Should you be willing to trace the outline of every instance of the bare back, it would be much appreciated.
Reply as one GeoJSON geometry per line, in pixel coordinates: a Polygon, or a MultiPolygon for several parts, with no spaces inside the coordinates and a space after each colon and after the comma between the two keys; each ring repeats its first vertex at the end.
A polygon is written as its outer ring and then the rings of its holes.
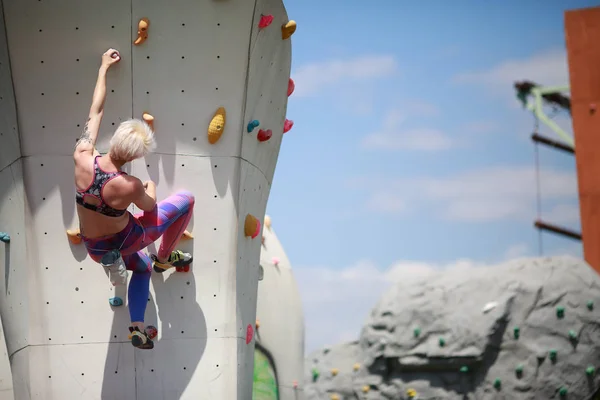
{"type": "MultiPolygon", "coordinates": [[[[125,211],[121,216],[108,216],[92,210],[77,203],[77,208],[80,224],[81,234],[87,237],[93,238],[117,233],[126,227],[129,219],[129,212],[125,211]]],[[[118,210],[126,210],[133,201],[132,179],[138,179],[127,175],[119,175],[108,180],[101,189],[101,199],[91,196],[85,196],[83,202],[97,207],[103,200],[106,205],[118,210]]],[[[93,154],[80,154],[75,160],[75,184],[78,191],[83,191],[89,188],[93,182],[95,175],[95,166],[94,161],[97,153],[93,154]]],[[[105,173],[114,173],[120,171],[104,156],[97,158],[97,164],[105,173]]]]}

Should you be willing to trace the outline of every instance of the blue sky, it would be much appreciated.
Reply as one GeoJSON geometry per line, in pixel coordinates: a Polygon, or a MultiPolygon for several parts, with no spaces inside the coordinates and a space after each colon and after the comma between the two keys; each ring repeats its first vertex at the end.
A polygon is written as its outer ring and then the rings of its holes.
{"type": "MultiPolygon", "coordinates": [[[[531,225],[537,214],[534,146],[530,139],[534,118],[516,102],[512,82],[526,78],[545,85],[568,84],[563,20],[567,2],[550,0],[541,8],[538,2],[507,1],[491,3],[478,1],[436,2],[434,7],[418,2],[394,1],[361,2],[349,0],[343,3],[323,0],[287,0],[288,15],[299,23],[292,44],[292,74],[297,90],[289,99],[288,116],[296,125],[284,137],[267,210],[292,263],[299,282],[306,319],[307,352],[327,344],[358,337],[360,327],[383,290],[395,280],[417,275],[422,271],[462,264],[477,265],[498,263],[510,258],[538,255],[539,237],[531,225]]],[[[580,230],[574,157],[540,147],[542,216],[545,221],[580,230]]],[[[579,243],[544,233],[544,254],[582,254],[579,243]]],[[[592,6],[594,1],[569,1],[569,9],[592,6]]],[[[568,115],[558,114],[556,121],[571,131],[568,115]]],[[[557,138],[548,128],[541,127],[542,134],[557,138]]]]}

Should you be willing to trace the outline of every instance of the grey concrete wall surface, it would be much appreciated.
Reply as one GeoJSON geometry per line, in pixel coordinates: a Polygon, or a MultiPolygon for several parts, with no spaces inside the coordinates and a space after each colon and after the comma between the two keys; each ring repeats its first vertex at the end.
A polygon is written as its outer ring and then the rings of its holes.
{"type": "MultiPolygon", "coordinates": [[[[247,399],[251,397],[254,338],[247,344],[246,331],[255,322],[261,240],[244,235],[244,222],[248,213],[262,222],[280,147],[288,97],[286,93],[291,63],[291,39],[282,40],[281,26],[289,21],[281,0],[229,1],[216,0],[164,2],[135,0],[79,1],[2,0],[0,42],[0,230],[11,233],[10,244],[0,243],[1,296],[0,308],[16,399],[247,399]],[[101,54],[112,46],[121,52],[121,61],[109,70],[104,115],[97,148],[105,153],[111,134],[121,121],[147,113],[153,114],[158,146],[155,153],[124,168],[127,173],[156,182],[159,200],[180,189],[190,190],[197,197],[190,229],[195,239],[181,243],[182,249],[194,253],[194,263],[189,273],[168,272],[153,276],[145,323],[158,326],[159,334],[153,351],[135,350],[128,341],[128,308],[109,306],[108,298],[118,295],[126,301],[126,288],[111,285],[102,268],[87,256],[84,247],[70,244],[64,231],[76,227],[72,152],[89,111],[101,54]],[[226,109],[226,125],[219,142],[208,142],[207,128],[219,106],[226,109]],[[270,141],[257,141],[257,130],[247,133],[247,123],[259,119],[261,129],[273,130],[270,141]],[[150,19],[147,41],[134,45],[140,18],[150,19]],[[258,25],[261,14],[274,16],[272,24],[260,30],[258,25]]],[[[5,387],[10,373],[0,359],[0,391],[5,387]]]]}
{"type": "Polygon", "coordinates": [[[552,257],[514,260],[500,265],[440,271],[416,281],[408,276],[405,282],[401,281],[384,294],[368,318],[357,341],[314,352],[305,360],[306,399],[479,399],[483,400],[502,399],[595,399],[599,397],[600,377],[597,371],[600,358],[600,277],[584,261],[570,257],[552,257]]]}

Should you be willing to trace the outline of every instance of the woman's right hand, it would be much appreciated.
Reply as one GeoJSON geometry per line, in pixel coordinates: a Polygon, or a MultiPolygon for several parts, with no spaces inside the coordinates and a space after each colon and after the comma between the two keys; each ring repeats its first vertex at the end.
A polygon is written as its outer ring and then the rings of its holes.
{"type": "Polygon", "coordinates": [[[102,59],[102,65],[108,67],[120,61],[120,55],[118,51],[115,49],[111,48],[104,53],[103,52],[102,59]]]}

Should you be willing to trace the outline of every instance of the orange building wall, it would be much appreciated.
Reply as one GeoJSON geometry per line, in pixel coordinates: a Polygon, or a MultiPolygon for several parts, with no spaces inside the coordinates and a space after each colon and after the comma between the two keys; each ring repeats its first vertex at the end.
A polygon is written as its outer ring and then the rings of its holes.
{"type": "Polygon", "coordinates": [[[583,243],[585,260],[600,274],[600,7],[589,8],[567,11],[565,15],[565,31],[569,66],[573,129],[575,138],[576,158],[583,243]]]}

